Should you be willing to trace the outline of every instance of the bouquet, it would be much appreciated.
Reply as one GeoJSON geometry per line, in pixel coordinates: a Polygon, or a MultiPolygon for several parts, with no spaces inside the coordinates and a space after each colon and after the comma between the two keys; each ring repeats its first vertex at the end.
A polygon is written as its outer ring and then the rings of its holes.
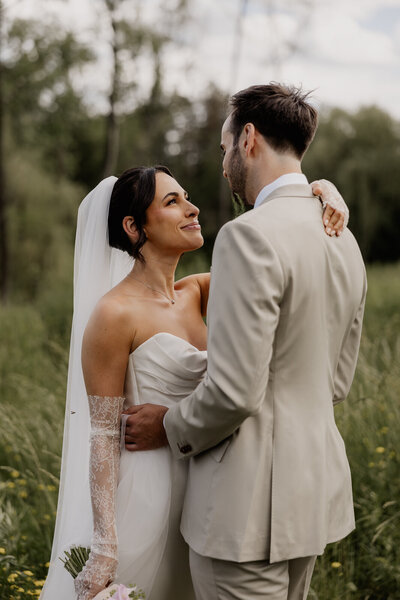
{"type": "MultiPolygon", "coordinates": [[[[122,584],[114,583],[97,594],[92,600],[145,600],[145,593],[135,585],[129,585],[128,587],[122,584]]],[[[82,570],[88,560],[90,553],[90,549],[82,547],[72,547],[69,552],[67,551],[64,552],[64,558],[59,559],[64,563],[64,567],[71,575],[75,579],[82,570]]]]}

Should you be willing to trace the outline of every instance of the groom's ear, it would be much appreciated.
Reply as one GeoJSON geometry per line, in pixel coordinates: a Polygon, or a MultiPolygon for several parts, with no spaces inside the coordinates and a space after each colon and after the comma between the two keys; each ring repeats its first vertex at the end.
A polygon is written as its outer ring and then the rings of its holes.
{"type": "Polygon", "coordinates": [[[255,145],[256,131],[253,123],[248,123],[243,127],[244,136],[243,145],[247,158],[251,154],[253,150],[255,145]]]}
{"type": "Polygon", "coordinates": [[[130,239],[133,244],[137,243],[139,239],[139,233],[134,220],[132,216],[125,216],[122,222],[123,228],[126,233],[130,239]]]}

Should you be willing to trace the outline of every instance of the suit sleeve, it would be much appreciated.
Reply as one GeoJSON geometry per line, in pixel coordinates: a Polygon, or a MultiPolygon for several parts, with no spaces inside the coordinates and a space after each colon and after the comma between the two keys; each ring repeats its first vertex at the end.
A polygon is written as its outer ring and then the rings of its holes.
{"type": "Polygon", "coordinates": [[[358,308],[354,319],[344,340],[339,358],[334,381],[334,391],[333,404],[335,405],[345,400],[349,392],[354,376],[358,357],[361,335],[367,287],[366,277],[365,276],[363,295],[361,302],[358,308]]]}
{"type": "Polygon", "coordinates": [[[284,288],[284,276],[277,254],[263,233],[247,222],[238,219],[225,225],[217,237],[214,252],[208,311],[208,368],[204,380],[191,395],[169,410],[165,417],[165,428],[173,454],[178,458],[195,455],[215,445],[233,433],[246,418],[259,412],[266,393],[275,332],[278,323],[281,300],[284,288]]]}

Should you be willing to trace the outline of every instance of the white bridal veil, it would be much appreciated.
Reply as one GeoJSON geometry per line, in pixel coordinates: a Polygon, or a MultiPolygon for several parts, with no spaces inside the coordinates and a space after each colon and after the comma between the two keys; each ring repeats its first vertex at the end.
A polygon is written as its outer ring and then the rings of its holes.
{"type": "Polygon", "coordinates": [[[83,333],[90,315],[98,300],[127,275],[133,265],[133,259],[126,253],[110,247],[108,243],[108,214],[110,198],[117,177],[109,177],[101,181],[85,198],[79,207],[75,246],[74,263],[74,309],[70,349],[61,473],[56,523],[49,572],[40,599],[45,600],[71,600],[75,597],[72,577],[64,568],[63,564],[59,559],[70,547],[76,545],[90,547],[92,532],[92,514],[89,483],[89,451],[90,421],[88,403],[81,365],[81,348],[83,333]]]}

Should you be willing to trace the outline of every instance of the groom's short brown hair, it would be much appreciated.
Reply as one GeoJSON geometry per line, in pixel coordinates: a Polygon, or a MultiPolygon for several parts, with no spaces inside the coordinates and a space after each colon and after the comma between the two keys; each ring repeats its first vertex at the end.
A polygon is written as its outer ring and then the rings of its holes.
{"type": "Polygon", "coordinates": [[[286,86],[273,82],[267,85],[255,85],[240,91],[231,97],[230,101],[231,111],[231,117],[230,128],[234,136],[234,144],[236,145],[246,123],[252,123],[255,127],[265,138],[268,143],[278,152],[292,152],[297,158],[301,159],[312,141],[317,127],[318,117],[317,110],[306,100],[309,95],[298,88],[286,86]]]}

